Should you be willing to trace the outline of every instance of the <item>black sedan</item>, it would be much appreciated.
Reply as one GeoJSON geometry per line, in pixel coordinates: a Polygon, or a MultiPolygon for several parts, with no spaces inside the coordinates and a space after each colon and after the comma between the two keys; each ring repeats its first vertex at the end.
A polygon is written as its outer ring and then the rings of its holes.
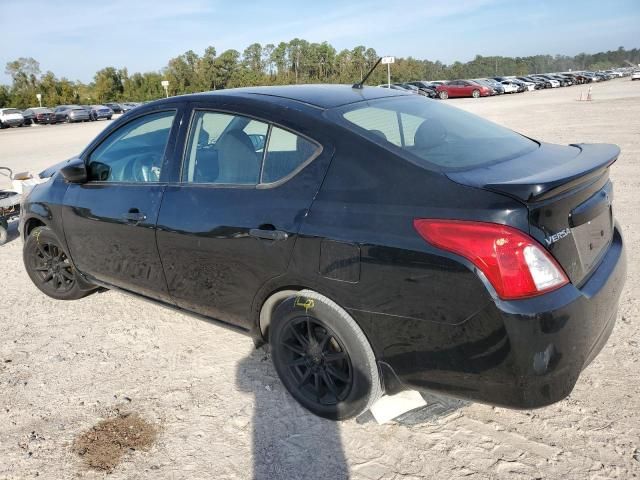
{"type": "Polygon", "coordinates": [[[56,123],[56,118],[54,113],[51,109],[44,107],[34,107],[23,111],[23,116],[31,118],[33,123],[38,124],[52,124],[56,123]]]}
{"type": "Polygon", "coordinates": [[[26,271],[39,290],[56,299],[76,300],[102,287],[124,290],[186,313],[216,320],[252,336],[257,343],[269,341],[276,370],[291,395],[312,412],[335,420],[362,414],[383,392],[394,393],[405,387],[432,390],[487,403],[518,408],[541,407],[567,397],[581,372],[604,346],[613,327],[627,268],[621,232],[612,215],[609,169],[620,153],[616,146],[580,144],[565,146],[540,143],[441,102],[391,89],[322,85],[237,89],[175,97],[140,106],[106,127],[78,156],[57,169],[50,180],[35,187],[25,200],[20,223],[26,271]]]}

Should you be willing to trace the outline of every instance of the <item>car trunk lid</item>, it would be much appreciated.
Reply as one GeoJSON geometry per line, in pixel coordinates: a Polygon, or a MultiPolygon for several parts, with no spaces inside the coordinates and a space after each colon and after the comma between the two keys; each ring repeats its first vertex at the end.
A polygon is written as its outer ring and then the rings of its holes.
{"type": "Polygon", "coordinates": [[[611,241],[613,233],[612,196],[612,186],[609,180],[609,167],[618,157],[620,151],[617,146],[605,144],[583,144],[566,146],[541,144],[540,148],[520,157],[507,161],[458,172],[448,172],[447,176],[458,183],[485,189],[510,196],[526,204],[529,211],[530,232],[560,263],[573,283],[580,286],[597,265],[611,241]]]}

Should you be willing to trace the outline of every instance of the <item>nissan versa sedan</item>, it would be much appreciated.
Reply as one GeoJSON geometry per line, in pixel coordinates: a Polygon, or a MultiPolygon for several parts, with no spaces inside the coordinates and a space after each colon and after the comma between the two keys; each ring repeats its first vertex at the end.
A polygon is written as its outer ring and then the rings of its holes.
{"type": "Polygon", "coordinates": [[[25,201],[20,223],[25,269],[39,290],[61,300],[79,299],[100,287],[113,288],[151,299],[176,310],[218,321],[250,335],[258,344],[269,341],[275,369],[291,395],[313,413],[332,419],[345,419],[361,414],[382,394],[412,387],[512,408],[542,407],[567,397],[581,373],[604,346],[613,328],[627,269],[622,237],[612,211],[613,190],[608,171],[620,153],[617,146],[604,144],[555,145],[538,142],[441,102],[391,89],[326,85],[309,85],[237,89],[175,97],[140,106],[109,125],[80,155],[50,170],[51,179],[35,187],[25,201]]]}

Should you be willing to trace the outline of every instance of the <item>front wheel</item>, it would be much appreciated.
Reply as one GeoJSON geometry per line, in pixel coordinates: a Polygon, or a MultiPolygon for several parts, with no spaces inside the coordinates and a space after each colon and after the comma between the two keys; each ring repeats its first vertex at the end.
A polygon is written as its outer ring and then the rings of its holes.
{"type": "Polygon", "coordinates": [[[282,382],[291,395],[303,406],[318,416],[334,420],[348,419],[362,414],[381,396],[382,390],[376,360],[372,349],[364,333],[350,315],[330,299],[310,290],[304,290],[280,303],[274,314],[269,330],[269,336],[274,366],[282,382]]]}
{"type": "Polygon", "coordinates": [[[473,90],[472,95],[473,98],[479,98],[480,96],[480,91],[476,89],[477,90],[473,90]]]}
{"type": "Polygon", "coordinates": [[[37,288],[50,297],[59,300],[76,300],[88,295],[91,291],[82,290],[76,277],[76,272],[69,258],[57,238],[49,227],[37,227],[30,234],[23,248],[23,259],[25,267],[30,278],[37,288]]]}
{"type": "Polygon", "coordinates": [[[440,92],[439,93],[439,98],[443,100],[448,99],[448,93],[446,91],[442,91],[440,92]]]}

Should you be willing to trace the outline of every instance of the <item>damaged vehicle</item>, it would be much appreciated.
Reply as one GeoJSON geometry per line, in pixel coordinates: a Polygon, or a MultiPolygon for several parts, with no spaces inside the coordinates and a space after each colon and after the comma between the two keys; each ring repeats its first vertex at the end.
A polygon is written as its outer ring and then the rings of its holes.
{"type": "Polygon", "coordinates": [[[615,145],[576,144],[567,146],[541,143],[444,103],[391,89],[329,85],[303,85],[236,89],[174,97],[142,105],[113,122],[75,158],[50,171],[50,180],[34,188],[24,202],[20,222],[25,269],[36,286],[45,294],[64,301],[82,298],[101,286],[148,298],[174,310],[210,319],[252,336],[257,344],[269,342],[276,371],[291,395],[314,414],[337,420],[361,415],[381,394],[414,388],[512,408],[542,408],[570,394],[582,371],[603,348],[613,328],[626,272],[623,238],[612,207],[613,189],[608,172],[620,153],[615,145]]]}

